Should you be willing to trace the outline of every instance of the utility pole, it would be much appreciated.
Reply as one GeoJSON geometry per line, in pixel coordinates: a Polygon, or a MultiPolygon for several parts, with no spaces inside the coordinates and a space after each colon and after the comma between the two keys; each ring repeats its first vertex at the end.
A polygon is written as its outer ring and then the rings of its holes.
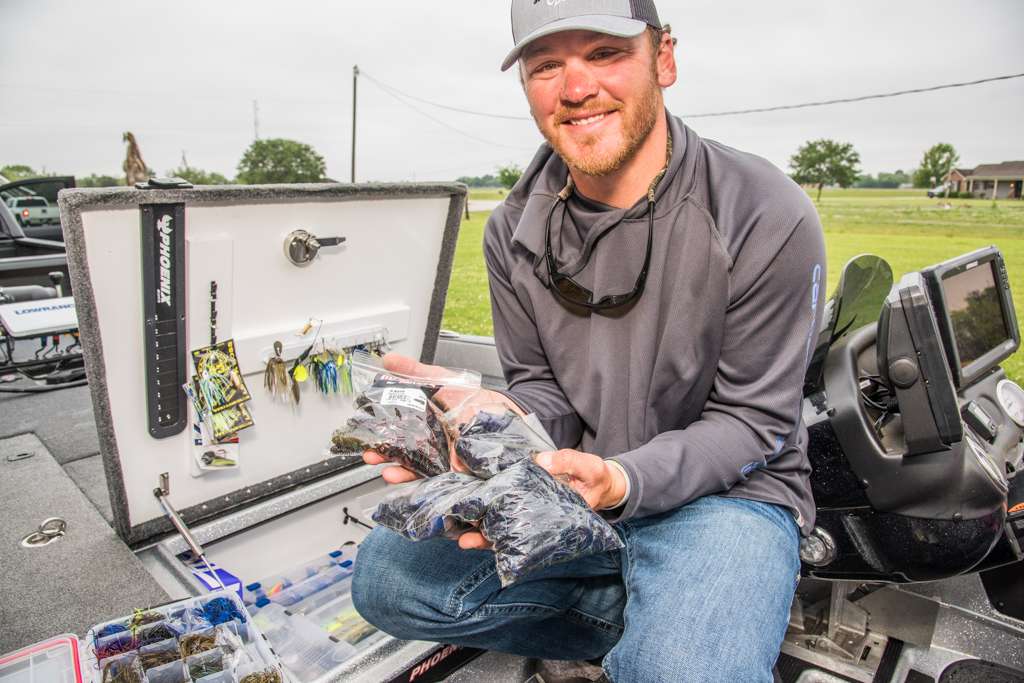
{"type": "Polygon", "coordinates": [[[351,157],[351,183],[356,183],[356,133],[357,129],[356,125],[357,119],[357,86],[359,71],[358,65],[354,65],[353,70],[353,91],[352,114],[352,134],[351,157]]]}
{"type": "Polygon", "coordinates": [[[259,140],[259,109],[258,100],[252,100],[253,108],[254,124],[254,140],[259,140]]]}

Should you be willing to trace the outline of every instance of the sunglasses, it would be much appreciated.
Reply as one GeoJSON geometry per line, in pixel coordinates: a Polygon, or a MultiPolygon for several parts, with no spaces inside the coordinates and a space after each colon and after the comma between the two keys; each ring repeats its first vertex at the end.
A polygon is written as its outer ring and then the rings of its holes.
{"type": "MultiPolygon", "coordinates": [[[[547,218],[545,232],[545,255],[549,276],[550,286],[559,298],[566,303],[586,308],[592,311],[601,311],[625,306],[632,303],[640,297],[643,292],[649,269],[653,238],[655,204],[652,191],[648,197],[648,236],[644,261],[631,292],[620,294],[605,295],[595,302],[593,292],[566,275],[558,271],[551,247],[551,226],[553,215],[560,201],[565,201],[569,193],[562,192],[553,204],[547,218]]],[[[586,263],[592,258],[592,251],[586,263]]]]}

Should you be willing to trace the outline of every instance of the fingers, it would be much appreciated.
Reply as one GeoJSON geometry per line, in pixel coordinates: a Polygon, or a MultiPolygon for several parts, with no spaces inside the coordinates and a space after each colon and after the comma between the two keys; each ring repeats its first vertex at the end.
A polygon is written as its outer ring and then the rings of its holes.
{"type": "Polygon", "coordinates": [[[476,390],[462,387],[446,386],[440,389],[434,394],[433,399],[437,405],[447,412],[451,411],[457,408],[463,408],[456,417],[456,422],[466,422],[476,411],[472,407],[472,401],[466,401],[472,398],[476,390]]]}
{"type": "Polygon", "coordinates": [[[417,474],[398,465],[384,468],[381,474],[382,478],[389,484],[397,484],[404,483],[416,480],[420,478],[417,474]]]}
{"type": "Polygon", "coordinates": [[[456,472],[463,473],[468,473],[469,469],[462,463],[453,446],[450,451],[450,459],[451,469],[456,472]]]}
{"type": "Polygon", "coordinates": [[[368,450],[363,452],[363,459],[365,463],[371,465],[375,465],[380,464],[388,460],[382,456],[378,452],[368,450]]]}
{"type": "Polygon", "coordinates": [[[478,531],[471,531],[461,534],[458,540],[458,544],[461,549],[468,550],[486,550],[492,548],[492,544],[478,531]]]}
{"type": "Polygon", "coordinates": [[[570,486],[593,508],[598,507],[603,491],[607,488],[605,464],[598,456],[569,449],[538,453],[534,461],[555,478],[570,486]]]}
{"type": "Polygon", "coordinates": [[[432,378],[439,378],[449,376],[453,373],[442,367],[433,365],[423,364],[410,357],[394,353],[389,353],[384,356],[382,360],[384,367],[388,371],[415,377],[432,378]]]}
{"type": "Polygon", "coordinates": [[[539,453],[535,458],[535,462],[554,476],[573,478],[578,477],[583,453],[569,449],[563,449],[558,451],[550,451],[539,453]]]}
{"type": "Polygon", "coordinates": [[[386,370],[399,373],[413,375],[418,374],[416,371],[420,363],[412,358],[394,353],[389,353],[382,357],[383,366],[386,370]]]}

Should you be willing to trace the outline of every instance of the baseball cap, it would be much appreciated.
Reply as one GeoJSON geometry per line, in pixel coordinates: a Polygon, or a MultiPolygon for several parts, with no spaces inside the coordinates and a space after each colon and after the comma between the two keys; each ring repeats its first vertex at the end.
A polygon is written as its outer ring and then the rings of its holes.
{"type": "Polygon", "coordinates": [[[503,72],[511,67],[519,58],[523,49],[534,40],[558,32],[573,30],[585,30],[623,37],[635,37],[649,27],[662,28],[653,0],[512,0],[511,17],[514,47],[505,59],[501,68],[503,72]]]}

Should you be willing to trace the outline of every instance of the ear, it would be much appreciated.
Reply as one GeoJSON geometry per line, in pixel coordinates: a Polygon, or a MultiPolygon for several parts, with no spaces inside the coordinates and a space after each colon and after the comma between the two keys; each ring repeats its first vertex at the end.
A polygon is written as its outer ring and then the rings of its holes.
{"type": "Polygon", "coordinates": [[[675,83],[677,79],[677,68],[674,51],[676,40],[670,33],[670,29],[666,24],[666,29],[661,36],[661,40],[656,57],[656,70],[658,83],[660,87],[664,88],[669,87],[675,83]]]}

